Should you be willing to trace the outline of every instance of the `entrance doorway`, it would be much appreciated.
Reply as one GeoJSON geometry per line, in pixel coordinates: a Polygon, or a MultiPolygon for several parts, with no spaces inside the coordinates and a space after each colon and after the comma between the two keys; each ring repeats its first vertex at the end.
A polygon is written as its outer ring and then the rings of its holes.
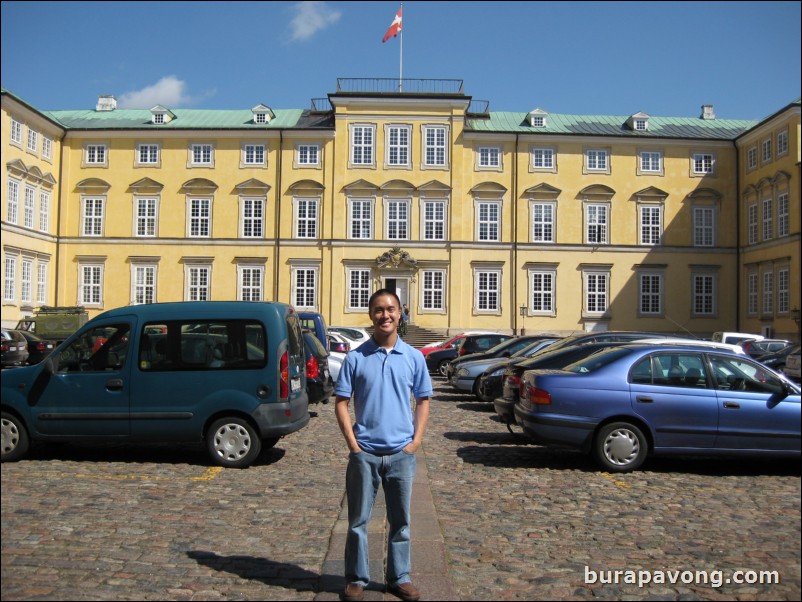
{"type": "MultiPolygon", "coordinates": [[[[408,278],[384,278],[384,287],[388,290],[393,291],[397,294],[402,305],[402,306],[406,304],[410,308],[409,291],[409,286],[410,282],[408,278]]],[[[412,316],[410,312],[410,323],[412,320],[412,316]]]]}

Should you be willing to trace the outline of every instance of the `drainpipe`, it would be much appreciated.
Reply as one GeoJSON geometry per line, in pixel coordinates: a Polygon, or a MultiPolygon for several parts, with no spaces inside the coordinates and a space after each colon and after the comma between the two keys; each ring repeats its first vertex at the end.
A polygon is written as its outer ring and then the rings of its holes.
{"type": "MultiPolygon", "coordinates": [[[[55,283],[54,305],[59,307],[61,304],[59,298],[59,268],[61,242],[61,224],[60,220],[61,216],[62,204],[63,175],[64,165],[64,141],[66,137],[66,132],[60,141],[59,179],[55,189],[57,196],[56,206],[55,249],[55,259],[54,264],[55,278],[54,285],[55,283]]],[[[80,305],[79,301],[76,297],[76,305],[80,305]]]]}
{"type": "Polygon", "coordinates": [[[277,186],[275,194],[276,199],[275,203],[276,207],[275,214],[275,243],[274,264],[273,269],[274,275],[273,279],[274,283],[273,301],[279,301],[279,264],[281,245],[281,234],[280,229],[281,219],[282,193],[282,166],[283,144],[283,130],[279,130],[279,146],[277,164],[277,186]]]}
{"type": "Polygon", "coordinates": [[[741,332],[741,270],[741,254],[741,206],[740,171],[741,167],[740,152],[736,141],[732,141],[735,147],[736,157],[736,328],[741,332]]]}
{"type": "Polygon", "coordinates": [[[513,331],[513,334],[518,334],[518,328],[517,294],[518,286],[518,250],[517,227],[518,193],[517,165],[518,155],[519,134],[515,134],[515,146],[513,151],[512,176],[512,252],[511,287],[511,304],[510,302],[513,331]]]}

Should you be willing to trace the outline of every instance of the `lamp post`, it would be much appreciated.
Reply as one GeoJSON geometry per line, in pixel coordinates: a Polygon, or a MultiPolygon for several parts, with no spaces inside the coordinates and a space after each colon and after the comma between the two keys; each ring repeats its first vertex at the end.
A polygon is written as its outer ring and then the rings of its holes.
{"type": "Polygon", "coordinates": [[[521,336],[525,335],[525,324],[524,320],[526,315],[527,307],[526,305],[522,305],[519,310],[520,311],[520,315],[522,319],[521,322],[521,336]]]}

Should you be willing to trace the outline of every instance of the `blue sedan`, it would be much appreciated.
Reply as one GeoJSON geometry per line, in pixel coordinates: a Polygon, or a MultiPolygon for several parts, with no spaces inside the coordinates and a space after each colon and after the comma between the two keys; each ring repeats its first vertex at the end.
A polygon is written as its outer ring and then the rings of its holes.
{"type": "Polygon", "coordinates": [[[602,352],[558,370],[535,370],[524,373],[522,395],[514,409],[516,422],[539,443],[571,446],[590,453],[605,471],[626,472],[639,468],[649,454],[742,455],[800,457],[800,387],[785,377],[744,356],[686,346],[628,344],[602,352]]]}

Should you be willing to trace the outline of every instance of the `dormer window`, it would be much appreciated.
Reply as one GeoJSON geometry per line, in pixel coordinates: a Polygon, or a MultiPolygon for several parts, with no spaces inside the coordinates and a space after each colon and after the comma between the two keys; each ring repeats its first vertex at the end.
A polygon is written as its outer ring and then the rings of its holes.
{"type": "Polygon", "coordinates": [[[648,124],[647,120],[643,119],[637,119],[634,123],[635,127],[634,128],[635,130],[644,131],[648,129],[648,124]]]}
{"type": "Polygon", "coordinates": [[[259,104],[251,109],[253,116],[253,124],[263,125],[268,124],[271,120],[275,118],[275,115],[271,109],[267,106],[263,104],[259,104]]]}
{"type": "Polygon", "coordinates": [[[165,115],[162,113],[157,113],[153,115],[153,123],[156,124],[164,124],[165,122],[165,115]]]}
{"type": "Polygon", "coordinates": [[[649,130],[649,124],[648,122],[650,117],[647,113],[640,112],[633,115],[627,120],[627,124],[629,128],[635,131],[639,131],[644,132],[649,130]]]}
{"type": "Polygon", "coordinates": [[[175,118],[175,115],[168,109],[162,106],[158,105],[150,109],[152,116],[152,123],[155,125],[163,125],[168,123],[175,118]]]}
{"type": "Polygon", "coordinates": [[[548,113],[539,108],[537,108],[529,113],[529,120],[532,127],[542,128],[546,128],[546,120],[548,113]]]}

